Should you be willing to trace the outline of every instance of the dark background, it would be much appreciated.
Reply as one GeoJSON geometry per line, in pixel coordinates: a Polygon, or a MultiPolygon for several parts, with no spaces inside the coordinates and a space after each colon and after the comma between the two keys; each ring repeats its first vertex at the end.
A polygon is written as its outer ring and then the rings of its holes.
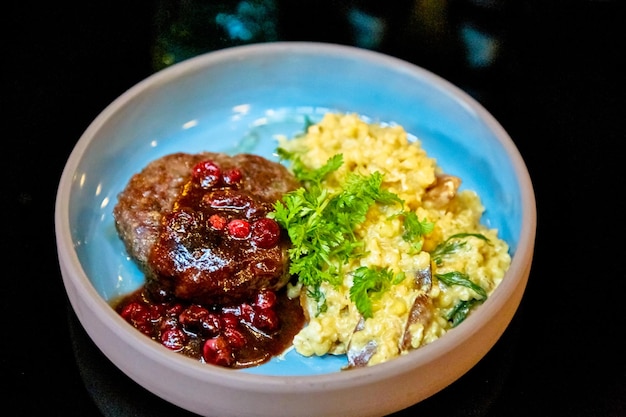
{"type": "MultiPolygon", "coordinates": [[[[360,9],[389,23],[388,35],[375,47],[430,69],[473,94],[500,121],[516,143],[528,165],[537,197],[538,225],[535,257],[527,290],[517,315],[497,345],[475,368],[448,388],[398,416],[503,416],[626,417],[625,269],[624,264],[624,109],[623,90],[626,20],[622,1],[483,1],[481,6],[469,1],[448,1],[445,15],[433,13],[433,1],[420,2],[431,7],[417,20],[402,8],[411,2],[361,2],[360,9]],[[467,21],[477,25],[500,43],[500,53],[484,67],[472,67],[458,33],[467,21]]],[[[56,259],[53,215],[56,189],[64,164],[78,138],[100,111],[121,93],[152,73],[150,52],[154,31],[154,1],[77,2],[70,6],[53,3],[10,2],[4,9],[5,33],[2,49],[3,177],[2,255],[4,270],[0,298],[2,333],[0,344],[0,402],[10,415],[25,416],[185,416],[190,415],[146,393],[113,367],[90,342],[68,306],[56,259]]],[[[344,18],[353,1],[280,1],[281,39],[354,43],[344,18]]]]}

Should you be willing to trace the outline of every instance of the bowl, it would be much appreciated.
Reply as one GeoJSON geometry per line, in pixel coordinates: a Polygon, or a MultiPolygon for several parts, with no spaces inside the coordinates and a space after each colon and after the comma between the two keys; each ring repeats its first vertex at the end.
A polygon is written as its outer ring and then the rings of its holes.
{"type": "Polygon", "coordinates": [[[435,394],[465,374],[493,347],[515,314],[527,284],[534,248],[536,213],[533,187],[524,162],[510,136],[489,112],[466,93],[441,77],[410,63],[377,52],[341,45],[305,42],[279,42],[236,47],[200,55],[156,73],[129,89],[102,111],[81,136],[70,155],[60,179],[55,208],[55,228],[60,269],[70,303],[87,334],[114,365],[147,390],[184,409],[205,416],[379,416],[399,411],[435,394]],[[234,370],[202,363],[171,351],[146,337],[123,320],[110,305],[111,300],[141,287],[144,276],[127,254],[114,226],[112,211],[117,196],[133,174],[158,157],[175,152],[219,151],[228,153],[249,152],[275,159],[276,135],[291,136],[301,131],[305,119],[317,119],[327,111],[348,112],[403,126],[445,170],[463,178],[464,187],[476,190],[486,208],[482,221],[497,229],[510,248],[511,264],[500,285],[489,298],[460,325],[436,341],[385,363],[343,371],[344,359],[340,356],[304,357],[292,351],[258,367],[234,370]]]}

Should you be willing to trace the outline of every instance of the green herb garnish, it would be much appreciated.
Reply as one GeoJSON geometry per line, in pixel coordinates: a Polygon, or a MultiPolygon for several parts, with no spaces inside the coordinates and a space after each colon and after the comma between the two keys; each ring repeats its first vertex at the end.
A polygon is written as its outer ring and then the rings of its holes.
{"type": "Polygon", "coordinates": [[[460,302],[447,314],[446,319],[451,322],[453,327],[457,326],[459,324],[466,318],[470,311],[476,304],[481,303],[486,300],[488,296],[486,291],[480,286],[471,281],[468,275],[457,271],[453,271],[445,274],[435,274],[435,277],[448,286],[459,285],[472,289],[479,297],[460,302]]]}
{"type": "MultiPolygon", "coordinates": [[[[306,167],[297,156],[279,148],[278,153],[281,158],[291,160],[293,173],[304,186],[285,195],[282,200],[275,203],[274,210],[270,215],[286,230],[293,244],[289,250],[290,266],[290,273],[297,275],[301,283],[315,288],[325,281],[337,286],[342,282],[341,273],[341,266],[351,259],[362,255],[363,242],[358,241],[354,233],[355,227],[366,219],[366,215],[371,206],[376,203],[384,204],[403,203],[397,195],[381,188],[383,177],[381,173],[376,172],[366,176],[353,173],[347,174],[344,182],[337,191],[332,192],[322,184],[328,175],[336,171],[343,163],[343,156],[338,154],[330,158],[322,167],[313,170],[306,167]]],[[[319,299],[319,291],[313,290],[311,294],[317,294],[319,299]]]]}
{"type": "Polygon", "coordinates": [[[403,225],[405,231],[403,235],[404,240],[411,243],[414,253],[421,251],[423,243],[423,236],[429,233],[431,233],[434,228],[434,223],[426,220],[428,219],[419,220],[415,212],[405,212],[403,225]]]}
{"type": "Polygon", "coordinates": [[[469,313],[474,307],[475,305],[483,302],[484,300],[471,299],[471,300],[462,301],[455,305],[453,309],[452,308],[445,318],[452,323],[452,327],[455,327],[463,321],[465,320],[469,313]]]}
{"type": "Polygon", "coordinates": [[[306,167],[295,153],[289,152],[283,148],[278,148],[276,152],[281,160],[289,160],[292,164],[292,170],[295,176],[307,189],[312,188],[321,188],[321,182],[331,173],[336,171],[343,163],[343,154],[337,154],[328,159],[324,165],[317,169],[310,169],[306,167]]]}
{"type": "Polygon", "coordinates": [[[317,309],[316,316],[327,311],[328,307],[326,302],[325,295],[321,290],[319,286],[308,286],[307,289],[307,295],[312,299],[316,300],[317,305],[317,309]]]}
{"type": "Polygon", "coordinates": [[[481,299],[486,299],[487,295],[486,291],[480,286],[476,284],[470,280],[468,275],[457,271],[453,271],[443,274],[435,274],[435,277],[448,286],[459,285],[472,289],[475,293],[479,295],[481,299]]]}
{"type": "Polygon", "coordinates": [[[470,237],[474,237],[489,242],[488,238],[481,234],[475,233],[459,233],[451,236],[436,247],[431,253],[431,257],[436,265],[440,266],[445,258],[460,251],[465,246],[467,242],[458,239],[464,239],[470,237]]]}
{"type": "Polygon", "coordinates": [[[395,285],[404,280],[405,276],[403,272],[394,275],[392,271],[386,268],[378,269],[374,269],[366,267],[358,267],[353,274],[353,284],[350,290],[350,298],[354,303],[358,310],[365,319],[372,317],[372,300],[390,289],[392,285],[395,285]]]}

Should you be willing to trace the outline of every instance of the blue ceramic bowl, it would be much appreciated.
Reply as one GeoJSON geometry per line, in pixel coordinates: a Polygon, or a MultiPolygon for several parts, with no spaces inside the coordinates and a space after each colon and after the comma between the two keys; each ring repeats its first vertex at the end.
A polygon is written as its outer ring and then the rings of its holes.
{"type": "Polygon", "coordinates": [[[480,360],[500,337],[518,306],[527,282],[533,252],[536,216],[533,189],[525,164],[509,136],[492,116],[467,94],[434,74],[406,62],[374,52],[340,45],[309,43],[272,43],[226,49],[194,58],[152,75],[119,97],[98,116],[80,138],[68,160],[59,185],[55,217],[59,260],[69,299],[87,333],[112,362],[142,386],[174,404],[202,415],[286,415],[363,416],[389,414],[426,398],[456,380],[480,360]],[[328,111],[357,113],[374,121],[398,123],[421,141],[424,148],[447,172],[463,178],[463,186],[477,191],[486,207],[483,222],[497,229],[511,248],[512,264],[503,282],[489,299],[459,327],[433,343],[387,363],[370,368],[339,372],[346,360],[342,357],[304,358],[292,351],[257,368],[235,371],[202,364],[172,352],[149,340],[122,320],[107,302],[140,287],[145,279],[128,255],[115,230],[112,212],[116,197],[133,175],[155,158],[174,152],[222,151],[227,153],[252,152],[275,160],[276,134],[291,136],[302,131],[306,118],[317,120],[328,111]]]}

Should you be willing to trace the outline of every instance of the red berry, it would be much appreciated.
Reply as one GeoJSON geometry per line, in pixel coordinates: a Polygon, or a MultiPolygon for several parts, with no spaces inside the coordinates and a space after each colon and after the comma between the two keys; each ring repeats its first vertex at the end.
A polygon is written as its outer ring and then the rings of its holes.
{"type": "Polygon", "coordinates": [[[275,220],[267,218],[262,218],[253,223],[252,230],[252,242],[257,246],[261,248],[268,249],[274,246],[278,243],[280,236],[280,228],[278,224],[275,220]]]}
{"type": "Polygon", "coordinates": [[[203,350],[203,358],[207,363],[224,366],[229,366],[234,362],[234,358],[232,354],[232,349],[225,336],[220,335],[216,337],[209,339],[204,343],[203,350]]]}
{"type": "Polygon", "coordinates": [[[151,335],[153,327],[152,312],[149,306],[136,302],[132,302],[124,307],[120,314],[124,319],[144,334],[151,335]]]}
{"type": "Polygon", "coordinates": [[[277,298],[275,292],[266,289],[260,290],[257,294],[254,305],[261,309],[267,309],[272,307],[275,305],[277,298]]]}
{"type": "Polygon", "coordinates": [[[221,169],[212,161],[208,160],[206,161],[202,161],[198,163],[193,167],[192,172],[192,177],[204,188],[209,188],[217,185],[221,177],[221,169]]]}
{"type": "Polygon", "coordinates": [[[192,304],[187,307],[179,316],[179,321],[185,326],[193,325],[200,322],[201,318],[211,313],[207,309],[196,304],[192,304]]]}
{"type": "Polygon", "coordinates": [[[166,347],[172,350],[177,351],[181,350],[185,346],[186,337],[185,333],[181,329],[177,328],[173,328],[164,331],[161,336],[161,343],[166,347]]]}
{"type": "Polygon", "coordinates": [[[209,222],[212,228],[216,229],[217,230],[222,230],[226,227],[227,221],[227,219],[217,214],[214,214],[209,217],[209,222]]]}
{"type": "Polygon", "coordinates": [[[183,305],[179,303],[175,303],[166,308],[165,315],[175,317],[177,317],[184,309],[183,305]]]}
{"type": "Polygon", "coordinates": [[[174,317],[165,317],[160,323],[160,324],[159,328],[161,332],[164,332],[168,330],[179,328],[179,324],[178,320],[174,317]]]}
{"type": "Polygon", "coordinates": [[[242,178],[242,174],[240,170],[236,168],[234,168],[224,173],[222,177],[225,184],[228,185],[234,185],[240,182],[242,178]]]}
{"type": "Polygon", "coordinates": [[[245,239],[249,236],[251,227],[249,223],[245,220],[241,219],[233,219],[227,224],[228,231],[231,236],[236,239],[245,239]]]}
{"type": "Polygon", "coordinates": [[[132,302],[123,307],[125,308],[121,310],[120,314],[124,319],[128,321],[132,320],[132,317],[138,312],[140,312],[145,309],[145,306],[137,302],[132,302]]]}
{"type": "Polygon", "coordinates": [[[241,319],[251,324],[254,322],[255,312],[254,308],[250,304],[244,303],[239,307],[241,319]]]}
{"type": "Polygon", "coordinates": [[[187,329],[191,331],[206,335],[214,335],[218,333],[220,329],[220,321],[218,316],[205,308],[194,304],[195,305],[191,305],[180,314],[179,319],[180,323],[187,329]]]}
{"type": "Polygon", "coordinates": [[[150,306],[149,304],[150,312],[150,317],[152,321],[156,321],[162,317],[165,313],[167,307],[163,304],[151,304],[150,306]]]}
{"type": "Polygon", "coordinates": [[[277,315],[274,310],[270,309],[260,309],[256,311],[254,319],[253,325],[259,329],[264,330],[273,331],[278,329],[279,325],[279,320],[277,315]]]}
{"type": "Polygon", "coordinates": [[[203,331],[203,334],[212,335],[216,334],[220,331],[221,327],[221,321],[218,315],[213,313],[209,313],[209,314],[201,319],[201,323],[203,331]]]}
{"type": "Polygon", "coordinates": [[[224,330],[224,335],[228,340],[230,346],[236,349],[240,349],[246,345],[246,339],[242,332],[234,328],[229,328],[224,330]]]}
{"type": "Polygon", "coordinates": [[[221,325],[226,329],[232,328],[236,328],[238,326],[239,322],[239,318],[233,313],[223,313],[221,317],[221,325]]]}

